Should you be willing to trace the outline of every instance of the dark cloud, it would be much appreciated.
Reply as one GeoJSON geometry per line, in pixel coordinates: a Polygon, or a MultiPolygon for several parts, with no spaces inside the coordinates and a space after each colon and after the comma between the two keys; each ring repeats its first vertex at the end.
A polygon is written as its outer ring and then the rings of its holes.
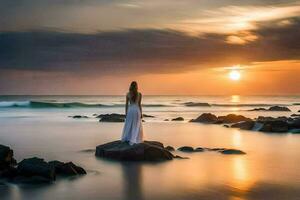
{"type": "Polygon", "coordinates": [[[249,34],[256,35],[258,39],[243,45],[230,44],[225,41],[229,35],[223,34],[207,34],[196,37],[179,32],[170,30],[155,30],[151,29],[141,30],[129,30],[110,32],[103,32],[95,34],[86,34],[43,31],[21,32],[6,32],[0,33],[0,70],[23,70],[44,71],[83,72],[102,72],[103,74],[112,72],[127,73],[169,73],[201,68],[212,67],[243,63],[295,59],[300,59],[300,20],[297,18],[293,18],[288,25],[281,26],[276,22],[262,24],[258,24],[259,28],[249,34]]]}

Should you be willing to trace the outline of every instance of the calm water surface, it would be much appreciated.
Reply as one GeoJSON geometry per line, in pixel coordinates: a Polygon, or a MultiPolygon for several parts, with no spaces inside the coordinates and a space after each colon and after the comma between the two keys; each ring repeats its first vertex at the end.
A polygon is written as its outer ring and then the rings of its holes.
{"type": "MultiPolygon", "coordinates": [[[[7,145],[14,149],[15,157],[19,161],[27,157],[38,156],[50,160],[56,159],[64,161],[72,161],[88,170],[88,175],[75,178],[57,180],[54,184],[41,186],[17,185],[9,184],[0,186],[1,199],[25,200],[80,199],[130,200],[165,199],[175,200],[184,199],[228,199],[232,200],[253,199],[300,199],[300,135],[290,134],[267,134],[256,132],[225,128],[219,125],[207,125],[183,122],[163,122],[163,119],[179,116],[183,116],[187,119],[193,118],[207,110],[220,114],[235,112],[248,116],[269,115],[288,115],[292,113],[255,113],[246,111],[244,107],[188,108],[178,106],[177,110],[172,107],[163,108],[159,107],[146,107],[145,112],[156,115],[156,119],[146,119],[144,126],[147,140],[156,140],[175,147],[186,145],[197,147],[215,147],[236,148],[247,152],[247,155],[223,155],[213,152],[187,154],[180,152],[174,153],[191,159],[177,160],[154,164],[148,163],[123,163],[104,160],[95,157],[93,153],[80,152],[85,149],[94,149],[96,145],[119,139],[123,123],[99,123],[95,118],[77,120],[67,117],[73,114],[85,114],[90,116],[95,113],[123,112],[123,107],[52,109],[12,108],[0,107],[0,143],[7,145]]],[[[291,103],[291,96],[288,100],[283,97],[279,104],[291,103]]],[[[181,99],[177,97],[181,102],[189,101],[189,98],[181,99]]],[[[299,108],[298,106],[289,106],[293,111],[299,108]]],[[[267,103],[278,101],[270,98],[267,103]]],[[[159,103],[153,99],[148,103],[159,103]]],[[[294,103],[300,98],[293,97],[294,103]]],[[[211,103],[208,99],[199,99],[211,103]]],[[[123,100],[114,99],[115,103],[123,100]]],[[[229,103],[224,101],[219,103],[229,103]]]]}

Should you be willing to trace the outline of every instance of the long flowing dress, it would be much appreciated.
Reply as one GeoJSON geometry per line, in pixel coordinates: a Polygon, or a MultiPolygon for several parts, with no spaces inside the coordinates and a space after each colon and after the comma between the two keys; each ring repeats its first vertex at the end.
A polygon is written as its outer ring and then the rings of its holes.
{"type": "MultiPolygon", "coordinates": [[[[141,111],[138,104],[139,101],[134,102],[130,101],[129,100],[129,104],[126,117],[122,135],[122,141],[125,142],[129,142],[130,146],[131,145],[138,143],[141,143],[143,140],[143,129],[142,124],[141,111]]],[[[138,95],[138,98],[141,98],[140,95],[138,95]]]]}

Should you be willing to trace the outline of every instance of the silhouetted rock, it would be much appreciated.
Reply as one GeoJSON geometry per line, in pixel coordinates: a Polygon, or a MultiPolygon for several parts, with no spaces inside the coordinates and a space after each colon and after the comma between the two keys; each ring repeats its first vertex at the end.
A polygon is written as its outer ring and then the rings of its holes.
{"type": "Polygon", "coordinates": [[[215,114],[208,113],[205,113],[201,114],[198,118],[194,119],[193,119],[189,122],[193,122],[208,123],[216,123],[218,120],[217,116],[213,115],[215,114]]]}
{"type": "Polygon", "coordinates": [[[211,105],[207,103],[195,102],[188,102],[184,103],[185,106],[192,107],[210,107],[211,105]]]}
{"type": "Polygon", "coordinates": [[[60,161],[49,161],[51,162],[47,162],[53,167],[54,167],[56,174],[62,175],[64,176],[68,176],[79,175],[86,174],[86,172],[82,167],[78,166],[71,162],[64,163],[60,161]]]}
{"type": "Polygon", "coordinates": [[[300,129],[300,118],[295,118],[297,119],[294,119],[290,121],[289,121],[288,125],[289,123],[289,128],[292,129],[300,129]]]}
{"type": "Polygon", "coordinates": [[[271,120],[273,121],[266,121],[264,122],[262,127],[258,130],[264,132],[279,132],[277,133],[284,132],[288,132],[289,128],[289,124],[285,121],[275,121],[271,120]]]}
{"type": "Polygon", "coordinates": [[[300,117],[300,114],[292,114],[291,117],[300,117]]]}
{"type": "Polygon", "coordinates": [[[220,153],[225,154],[235,154],[239,155],[246,154],[246,153],[240,150],[234,149],[224,149],[226,150],[221,150],[220,153]]]}
{"type": "Polygon", "coordinates": [[[0,145],[0,173],[1,175],[1,171],[13,166],[16,165],[16,161],[13,156],[13,151],[10,147],[2,145],[0,145]]]}
{"type": "Polygon", "coordinates": [[[88,118],[87,116],[81,115],[76,115],[72,116],[68,116],[74,118],[75,119],[88,118]]]}
{"type": "Polygon", "coordinates": [[[194,152],[203,152],[205,149],[201,147],[198,147],[194,149],[194,152]]]}
{"type": "Polygon", "coordinates": [[[170,146],[168,146],[164,148],[167,150],[170,151],[175,151],[174,147],[170,146]]]}
{"type": "Polygon", "coordinates": [[[169,121],[169,119],[164,119],[164,121],[169,121]]]}
{"type": "Polygon", "coordinates": [[[125,120],[125,115],[121,114],[118,114],[114,113],[112,114],[102,114],[97,116],[97,118],[100,118],[99,122],[124,122],[125,120]]]}
{"type": "Polygon", "coordinates": [[[184,121],[184,118],[182,117],[179,117],[172,119],[172,121],[184,121]]]}
{"type": "Polygon", "coordinates": [[[144,114],[143,113],[143,117],[148,118],[154,118],[155,116],[144,114]]]}
{"type": "Polygon", "coordinates": [[[106,158],[118,160],[137,161],[157,161],[172,160],[174,157],[169,151],[165,149],[162,143],[154,141],[145,141],[141,143],[137,144],[131,145],[126,142],[118,141],[113,141],[115,142],[111,142],[97,146],[95,156],[106,158]]]}
{"type": "Polygon", "coordinates": [[[231,114],[229,114],[225,116],[220,116],[218,117],[218,121],[222,122],[223,123],[235,123],[245,121],[253,121],[249,118],[245,117],[241,115],[231,114]]]}
{"type": "Polygon", "coordinates": [[[244,121],[236,123],[231,126],[233,128],[239,128],[243,130],[250,130],[254,127],[255,123],[254,121],[244,121]]]}
{"type": "Polygon", "coordinates": [[[283,106],[271,106],[271,107],[267,109],[265,108],[255,108],[248,111],[292,111],[288,108],[283,106]]]}
{"type": "Polygon", "coordinates": [[[291,111],[289,108],[280,106],[273,106],[269,108],[268,111],[291,111]]]}
{"type": "Polygon", "coordinates": [[[194,152],[194,148],[189,146],[184,146],[177,149],[180,151],[185,152],[194,152]]]}
{"type": "Polygon", "coordinates": [[[42,159],[41,158],[33,157],[34,158],[30,158],[22,160],[18,165],[17,169],[19,174],[26,177],[40,176],[51,181],[55,180],[55,171],[54,167],[49,164],[42,159]]]}
{"type": "Polygon", "coordinates": [[[252,109],[247,111],[267,111],[267,109],[265,108],[256,108],[252,109]]]}

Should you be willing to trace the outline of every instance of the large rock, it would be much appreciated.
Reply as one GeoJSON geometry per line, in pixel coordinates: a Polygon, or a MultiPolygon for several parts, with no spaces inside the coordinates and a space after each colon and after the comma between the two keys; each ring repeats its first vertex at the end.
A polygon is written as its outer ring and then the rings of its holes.
{"type": "Polygon", "coordinates": [[[182,117],[176,117],[178,118],[173,118],[172,121],[184,121],[184,118],[182,117]]]}
{"type": "Polygon", "coordinates": [[[86,171],[81,167],[76,165],[72,162],[70,162],[64,163],[60,161],[50,161],[49,164],[53,167],[54,167],[56,174],[60,175],[67,176],[79,175],[86,174],[86,171]]]}
{"type": "Polygon", "coordinates": [[[251,119],[246,117],[242,115],[230,114],[229,114],[225,116],[220,116],[218,117],[218,121],[219,121],[223,123],[235,123],[245,121],[252,121],[251,119]]]}
{"type": "Polygon", "coordinates": [[[19,174],[26,177],[39,176],[52,181],[53,179],[54,181],[56,177],[55,174],[55,168],[48,163],[43,160],[45,159],[34,157],[32,158],[30,158],[22,160],[18,165],[17,169],[19,174]]]}
{"type": "Polygon", "coordinates": [[[255,123],[254,121],[244,121],[236,123],[231,126],[233,128],[239,128],[243,130],[250,130],[254,127],[255,123]]]}
{"type": "Polygon", "coordinates": [[[0,171],[7,169],[15,165],[16,165],[16,161],[13,157],[13,150],[9,147],[4,145],[0,145],[0,171]]]}
{"type": "Polygon", "coordinates": [[[276,132],[280,133],[284,132],[288,132],[289,128],[289,124],[285,121],[282,121],[279,120],[275,121],[267,121],[263,122],[263,124],[261,128],[260,127],[259,131],[266,132],[276,132]]]}
{"type": "Polygon", "coordinates": [[[224,149],[226,150],[221,150],[220,153],[230,155],[228,154],[232,155],[230,154],[242,155],[247,154],[245,152],[240,150],[234,149],[224,149]]]}
{"type": "Polygon", "coordinates": [[[291,120],[293,121],[289,121],[289,128],[292,129],[300,129],[300,118],[296,118],[296,119],[291,120]]]}
{"type": "Polygon", "coordinates": [[[216,123],[218,120],[217,116],[213,115],[215,114],[208,113],[205,113],[201,114],[198,118],[194,119],[193,119],[189,122],[193,122],[208,123],[216,123]]]}
{"type": "Polygon", "coordinates": [[[289,108],[281,106],[273,106],[269,108],[268,111],[291,111],[289,108]]]}
{"type": "Polygon", "coordinates": [[[194,152],[194,148],[189,146],[181,146],[183,147],[179,147],[178,150],[184,152],[194,152]]]}
{"type": "Polygon", "coordinates": [[[118,114],[114,113],[112,114],[102,114],[97,116],[97,118],[100,118],[99,122],[124,122],[125,120],[125,115],[121,114],[118,114]]]}
{"type": "Polygon", "coordinates": [[[162,143],[154,141],[145,141],[141,143],[137,144],[131,145],[126,142],[118,141],[115,141],[97,146],[95,156],[106,158],[118,160],[135,161],[159,161],[172,160],[174,157],[172,153],[165,149],[162,143]]]}

